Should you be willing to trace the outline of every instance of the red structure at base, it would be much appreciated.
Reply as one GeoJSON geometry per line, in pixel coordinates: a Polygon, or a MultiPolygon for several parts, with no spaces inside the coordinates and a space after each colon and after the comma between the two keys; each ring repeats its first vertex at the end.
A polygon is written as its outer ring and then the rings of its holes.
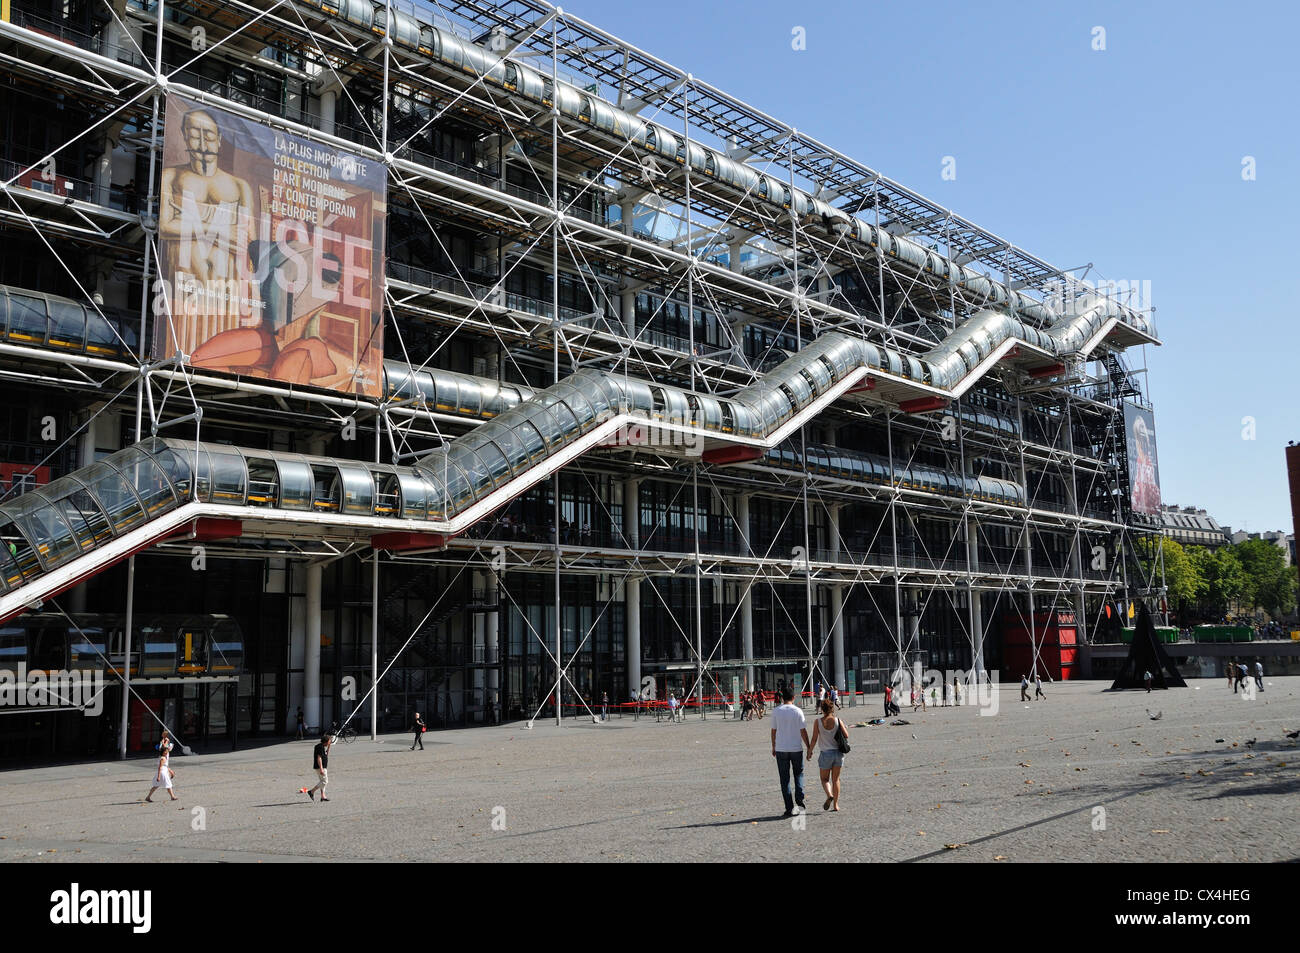
{"type": "Polygon", "coordinates": [[[1288,471],[1288,478],[1293,521],[1293,530],[1296,540],[1300,543],[1300,444],[1290,443],[1285,451],[1288,471]]]}
{"type": "Polygon", "coordinates": [[[1034,677],[1034,646],[1037,646],[1037,670],[1039,675],[1054,680],[1068,680],[1077,678],[1077,629],[1074,611],[1068,610],[1052,610],[1035,613],[1032,634],[1030,629],[1028,617],[1018,613],[1009,613],[1003,616],[1003,670],[1002,678],[1004,682],[1018,681],[1022,674],[1034,677]]]}
{"type": "Polygon", "coordinates": [[[763,450],[757,447],[739,445],[717,448],[704,451],[702,455],[703,462],[716,466],[723,466],[737,463],[748,462],[759,459],[763,456],[763,450]]]}

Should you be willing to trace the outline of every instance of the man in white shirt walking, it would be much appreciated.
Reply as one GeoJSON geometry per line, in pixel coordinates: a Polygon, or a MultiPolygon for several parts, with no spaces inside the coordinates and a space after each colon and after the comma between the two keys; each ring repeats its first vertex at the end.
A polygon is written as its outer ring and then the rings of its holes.
{"type": "Polygon", "coordinates": [[[792,703],[795,694],[789,686],[783,688],[781,695],[784,703],[776,707],[772,712],[773,726],[771,731],[772,753],[777,762],[785,808],[784,818],[792,816],[796,805],[801,811],[805,810],[803,780],[803,753],[810,745],[803,711],[792,703]],[[792,799],[790,787],[790,775],[793,770],[795,792],[792,799]]]}

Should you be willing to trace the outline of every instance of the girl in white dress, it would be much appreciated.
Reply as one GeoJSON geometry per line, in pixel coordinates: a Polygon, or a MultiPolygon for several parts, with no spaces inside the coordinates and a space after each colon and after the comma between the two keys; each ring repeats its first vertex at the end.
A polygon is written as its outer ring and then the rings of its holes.
{"type": "Polygon", "coordinates": [[[145,798],[145,802],[151,802],[153,793],[160,787],[165,787],[172,801],[178,800],[173,789],[174,772],[169,768],[169,758],[172,745],[168,731],[164,729],[158,748],[160,755],[155,776],[152,783],[153,785],[145,798]]]}

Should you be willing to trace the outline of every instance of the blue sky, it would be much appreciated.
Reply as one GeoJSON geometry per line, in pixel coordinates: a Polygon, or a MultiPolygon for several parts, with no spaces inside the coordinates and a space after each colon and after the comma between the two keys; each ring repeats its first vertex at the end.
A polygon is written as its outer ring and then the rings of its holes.
{"type": "Polygon", "coordinates": [[[1300,7],[1282,3],[980,3],[746,2],[575,0],[565,9],[796,127],[1060,267],[1096,264],[1092,277],[1149,282],[1164,346],[1147,349],[1165,502],[1202,506],[1223,523],[1256,531],[1292,527],[1283,456],[1287,439],[1300,440],[1300,327],[1295,258],[1300,249],[1300,137],[1296,97],[1300,87],[1300,7]],[[956,157],[956,180],[941,179],[942,159],[956,157]],[[790,48],[795,26],[805,29],[807,50],[790,48]],[[1095,26],[1105,27],[1105,51],[1091,49],[1095,26]],[[1241,177],[1245,156],[1254,156],[1256,179],[1241,177]],[[1255,440],[1242,439],[1245,417],[1254,419],[1255,440]]]}

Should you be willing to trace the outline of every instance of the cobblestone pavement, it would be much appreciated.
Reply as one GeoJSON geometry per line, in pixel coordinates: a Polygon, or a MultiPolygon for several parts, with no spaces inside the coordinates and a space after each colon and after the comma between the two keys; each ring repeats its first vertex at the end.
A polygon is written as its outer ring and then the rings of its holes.
{"type": "MultiPolygon", "coordinates": [[[[1280,861],[1300,858],[1296,819],[1300,798],[1300,749],[1285,733],[1300,729],[1300,678],[1275,678],[1253,702],[1233,695],[1224,680],[1196,681],[1183,691],[1109,693],[1101,681],[1047,685],[1047,700],[1024,704],[1015,686],[1002,688],[995,717],[968,707],[902,713],[909,725],[852,728],[839,814],[823,812],[814,763],[806,776],[808,815],[784,821],[769,737],[770,722],[688,718],[684,724],[615,718],[606,723],[522,724],[425,734],[426,751],[409,751],[409,734],[336,746],[331,757],[330,804],[314,803],[297,791],[311,783],[311,742],[292,741],[233,753],[173,758],[180,801],[143,804],[153,763],[139,760],[0,772],[0,861],[554,860],[766,860],[811,851],[819,858],[866,861],[1280,861]]],[[[844,710],[849,726],[879,714],[875,704],[844,710]]]]}

